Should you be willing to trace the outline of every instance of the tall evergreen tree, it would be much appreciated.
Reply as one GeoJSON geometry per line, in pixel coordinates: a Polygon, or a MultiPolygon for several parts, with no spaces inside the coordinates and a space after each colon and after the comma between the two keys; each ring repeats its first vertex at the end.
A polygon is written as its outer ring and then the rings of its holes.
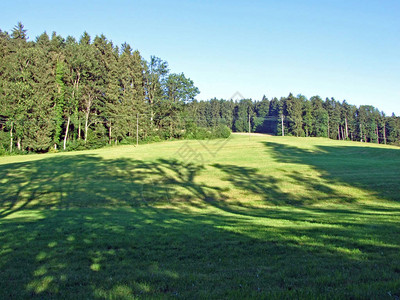
{"type": "Polygon", "coordinates": [[[304,135],[304,133],[302,127],[302,101],[299,97],[295,97],[290,93],[286,101],[287,113],[287,117],[289,121],[289,126],[288,131],[294,135],[298,137],[304,135]]]}
{"type": "Polygon", "coordinates": [[[314,96],[309,100],[311,100],[313,111],[312,116],[313,114],[313,136],[320,137],[328,137],[328,127],[329,117],[328,113],[324,108],[322,99],[318,96],[314,96]]]}
{"type": "Polygon", "coordinates": [[[303,126],[306,137],[311,136],[312,134],[313,122],[312,105],[311,101],[306,100],[302,102],[303,108],[303,126]]]}
{"type": "Polygon", "coordinates": [[[27,33],[27,30],[24,29],[24,25],[20,22],[19,21],[15,27],[14,27],[12,31],[11,36],[14,40],[27,41],[28,37],[26,33],[27,33]]]}
{"type": "Polygon", "coordinates": [[[261,101],[256,103],[255,104],[255,115],[254,119],[253,130],[255,132],[268,132],[268,119],[270,102],[264,95],[261,101]]]}

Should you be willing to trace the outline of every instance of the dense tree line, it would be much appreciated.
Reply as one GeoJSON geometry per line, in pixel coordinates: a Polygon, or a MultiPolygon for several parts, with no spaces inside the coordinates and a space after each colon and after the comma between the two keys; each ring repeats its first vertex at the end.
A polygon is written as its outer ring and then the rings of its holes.
{"type": "Polygon", "coordinates": [[[198,101],[194,100],[199,91],[192,81],[183,74],[170,73],[167,62],[155,57],[145,61],[138,50],[133,50],[130,45],[125,43],[120,47],[115,46],[103,34],[92,39],[86,31],[78,41],[70,36],[64,38],[54,33],[50,36],[45,32],[33,41],[29,41],[24,26],[20,22],[10,33],[0,31],[0,152],[25,151],[44,152],[54,149],[77,149],[97,147],[109,144],[143,142],[174,138],[208,138],[229,136],[230,131],[248,131],[301,136],[317,136],[380,143],[400,143],[400,119],[395,116],[388,117],[371,106],[356,107],[345,102],[340,103],[332,98],[324,101],[317,96],[307,99],[302,95],[270,100],[264,97],[260,102],[244,99],[238,102],[223,100],[198,101]]]}
{"type": "Polygon", "coordinates": [[[362,105],[358,107],[349,104],[345,101],[341,102],[337,101],[333,98],[327,98],[323,100],[318,96],[314,96],[308,99],[302,95],[294,96],[290,93],[288,97],[268,99],[264,96],[261,101],[253,101],[249,99],[244,99],[237,102],[213,99],[209,101],[193,102],[189,104],[190,109],[196,112],[198,126],[216,126],[220,124],[224,124],[234,131],[242,132],[246,131],[284,135],[315,137],[327,137],[334,139],[400,145],[400,118],[393,115],[387,116],[371,105],[362,105]]]}
{"type": "MultiPolygon", "coordinates": [[[[150,61],[145,61],[137,50],[125,43],[120,48],[115,46],[103,35],[97,36],[93,39],[85,32],[78,42],[71,36],[64,38],[54,33],[49,37],[45,32],[30,43],[23,25],[19,23],[9,34],[0,30],[0,119],[1,149],[42,152],[54,148],[70,149],[96,147],[111,143],[157,140],[168,138],[178,138],[188,134],[184,120],[186,104],[200,92],[191,80],[183,74],[170,74],[167,62],[152,56],[150,61]]],[[[209,136],[215,134],[210,131],[209,136]]]]}

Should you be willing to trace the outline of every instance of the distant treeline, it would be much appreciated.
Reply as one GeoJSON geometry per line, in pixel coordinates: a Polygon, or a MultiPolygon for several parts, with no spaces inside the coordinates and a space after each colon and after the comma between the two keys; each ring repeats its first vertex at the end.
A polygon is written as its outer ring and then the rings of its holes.
{"type": "Polygon", "coordinates": [[[249,99],[244,99],[237,102],[213,99],[208,101],[194,102],[187,104],[192,114],[196,116],[197,125],[206,127],[224,124],[234,131],[241,132],[246,131],[303,137],[328,137],[332,139],[357,141],[400,145],[400,117],[394,116],[386,116],[375,107],[368,105],[362,105],[358,107],[349,104],[345,101],[341,102],[337,101],[333,98],[323,100],[318,96],[314,96],[308,99],[302,95],[294,96],[290,93],[288,97],[274,98],[270,100],[265,97],[260,101],[253,101],[249,99]]]}
{"type": "Polygon", "coordinates": [[[13,152],[45,152],[55,149],[72,150],[99,147],[109,144],[146,142],[177,138],[193,138],[197,139],[227,137],[231,131],[248,131],[301,136],[318,136],[381,143],[400,143],[400,119],[395,116],[387,117],[372,106],[357,107],[330,99],[323,101],[317,96],[308,100],[301,96],[290,95],[286,98],[268,100],[264,97],[261,101],[243,100],[236,102],[228,100],[195,101],[199,91],[192,81],[183,74],[170,73],[167,62],[153,56],[147,61],[143,59],[139,52],[126,43],[119,47],[115,46],[103,34],[92,39],[85,31],[79,41],[70,36],[64,38],[54,33],[49,37],[45,32],[33,41],[28,41],[27,33],[22,24],[18,23],[10,34],[0,30],[0,153],[13,152]]]}

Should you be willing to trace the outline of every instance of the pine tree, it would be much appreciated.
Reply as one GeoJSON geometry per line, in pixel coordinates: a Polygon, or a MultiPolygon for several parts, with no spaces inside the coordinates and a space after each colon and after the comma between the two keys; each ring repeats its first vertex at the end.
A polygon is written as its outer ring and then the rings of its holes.
{"type": "Polygon", "coordinates": [[[253,131],[256,132],[268,132],[268,119],[270,102],[269,101],[264,95],[261,101],[256,103],[255,106],[255,114],[253,127],[253,131]]]}
{"type": "Polygon", "coordinates": [[[314,96],[310,98],[312,104],[313,112],[312,111],[313,119],[313,136],[320,137],[328,137],[328,125],[329,117],[328,113],[324,108],[322,99],[318,96],[314,96]]]}
{"type": "Polygon", "coordinates": [[[232,100],[228,100],[226,101],[221,99],[220,101],[221,115],[221,123],[227,126],[228,126],[229,129],[233,130],[234,108],[234,103],[232,100]]]}
{"type": "Polygon", "coordinates": [[[290,93],[287,99],[286,98],[287,116],[288,120],[289,118],[289,127],[288,131],[292,134],[297,136],[298,137],[304,135],[304,133],[302,127],[302,101],[299,97],[295,97],[290,93]]]}
{"type": "Polygon", "coordinates": [[[18,40],[26,42],[28,38],[27,33],[26,35],[27,30],[24,29],[24,25],[20,22],[18,22],[16,26],[13,28],[11,36],[14,40],[18,40]]]}
{"type": "Polygon", "coordinates": [[[251,130],[251,122],[253,117],[254,112],[253,103],[250,99],[241,99],[237,106],[237,110],[234,123],[234,130],[238,132],[249,132],[249,130],[251,130]],[[249,120],[250,122],[250,129],[249,127],[249,120]]]}
{"type": "Polygon", "coordinates": [[[56,79],[55,79],[57,86],[57,90],[55,108],[56,111],[55,116],[56,121],[55,128],[54,141],[56,145],[60,142],[60,136],[62,131],[63,119],[64,115],[65,95],[64,71],[64,67],[63,63],[60,59],[58,62],[57,60],[56,71],[56,79]]]}
{"type": "Polygon", "coordinates": [[[312,135],[313,120],[312,109],[312,105],[310,101],[306,100],[302,102],[303,108],[303,126],[306,137],[312,135]]]}
{"type": "Polygon", "coordinates": [[[280,135],[281,131],[282,130],[277,130],[282,127],[280,127],[281,122],[280,111],[280,104],[279,100],[275,97],[270,101],[269,115],[268,126],[268,132],[278,135],[280,135]]]}

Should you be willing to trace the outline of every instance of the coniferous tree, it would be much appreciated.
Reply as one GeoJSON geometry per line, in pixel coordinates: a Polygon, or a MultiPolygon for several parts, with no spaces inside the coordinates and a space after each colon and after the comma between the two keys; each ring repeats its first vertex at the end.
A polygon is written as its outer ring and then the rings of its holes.
{"type": "Polygon", "coordinates": [[[251,122],[254,115],[254,110],[252,101],[249,99],[242,99],[238,104],[234,124],[234,130],[238,132],[249,132],[251,129],[251,122]],[[249,126],[249,122],[250,124],[250,129],[249,126]]]}
{"type": "Polygon", "coordinates": [[[290,93],[287,99],[286,98],[286,103],[287,117],[289,121],[289,126],[288,131],[292,134],[297,136],[298,137],[303,135],[304,133],[302,127],[302,99],[303,98],[295,97],[290,93]]]}
{"type": "Polygon", "coordinates": [[[279,100],[278,105],[278,115],[277,130],[276,128],[277,135],[279,135],[284,136],[288,134],[288,121],[287,114],[288,116],[287,105],[287,100],[285,97],[281,97],[279,100]]]}
{"type": "Polygon", "coordinates": [[[18,40],[26,42],[28,38],[27,33],[26,35],[27,31],[28,30],[24,29],[24,25],[20,22],[19,21],[15,27],[14,27],[12,31],[11,36],[14,40],[18,40]]]}
{"type": "Polygon", "coordinates": [[[313,114],[313,136],[320,137],[328,137],[328,123],[329,117],[328,113],[324,108],[322,99],[318,96],[314,96],[309,100],[311,100],[313,111],[312,116],[313,114]]]}
{"type": "Polygon", "coordinates": [[[264,95],[261,101],[256,103],[254,107],[255,113],[253,128],[254,133],[255,132],[264,132],[262,133],[268,132],[268,119],[270,102],[264,95]]]}
{"type": "Polygon", "coordinates": [[[307,100],[306,100],[302,102],[303,108],[303,127],[306,137],[311,136],[312,132],[313,123],[312,106],[311,102],[307,100]]]}
{"type": "Polygon", "coordinates": [[[280,105],[279,101],[275,96],[270,102],[269,114],[268,127],[268,132],[271,133],[279,135],[278,134],[278,130],[280,122],[281,124],[281,119],[279,114],[280,110],[280,105]]]}
{"type": "Polygon", "coordinates": [[[233,101],[234,100],[229,100],[225,101],[221,99],[220,101],[221,115],[221,120],[222,124],[226,125],[230,130],[233,130],[234,110],[235,105],[233,101]]]}

